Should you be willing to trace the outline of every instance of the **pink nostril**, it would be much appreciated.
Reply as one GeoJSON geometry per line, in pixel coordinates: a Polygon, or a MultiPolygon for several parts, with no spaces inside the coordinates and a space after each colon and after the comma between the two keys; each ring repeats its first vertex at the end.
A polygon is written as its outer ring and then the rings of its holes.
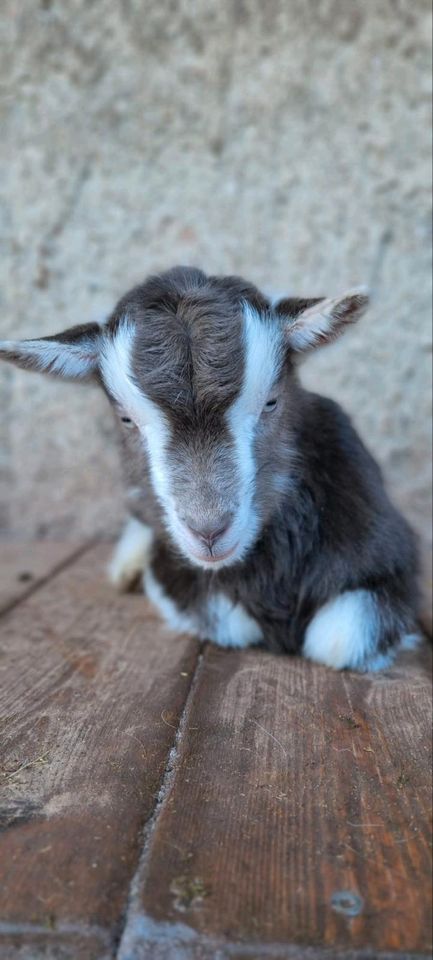
{"type": "Polygon", "coordinates": [[[219,525],[203,525],[199,527],[190,522],[186,524],[191,533],[199,540],[205,544],[210,550],[217,540],[221,538],[228,529],[230,525],[232,517],[230,516],[221,521],[219,525]]]}

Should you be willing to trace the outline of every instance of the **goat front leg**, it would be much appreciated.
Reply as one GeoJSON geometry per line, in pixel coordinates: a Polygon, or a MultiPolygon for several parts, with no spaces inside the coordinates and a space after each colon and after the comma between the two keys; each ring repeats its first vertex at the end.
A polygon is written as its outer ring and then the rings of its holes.
{"type": "Polygon", "coordinates": [[[315,613],[306,630],[303,651],[304,657],[337,669],[350,669],[362,672],[382,670],[392,663],[398,649],[413,649],[419,639],[411,614],[405,613],[394,604],[392,597],[383,589],[372,590],[362,589],[346,591],[331,599],[315,613]]]}
{"type": "Polygon", "coordinates": [[[108,569],[109,580],[119,591],[126,592],[134,587],[138,579],[142,579],[143,573],[149,564],[154,536],[152,529],[134,517],[130,517],[126,524],[112,556],[108,569]]]}

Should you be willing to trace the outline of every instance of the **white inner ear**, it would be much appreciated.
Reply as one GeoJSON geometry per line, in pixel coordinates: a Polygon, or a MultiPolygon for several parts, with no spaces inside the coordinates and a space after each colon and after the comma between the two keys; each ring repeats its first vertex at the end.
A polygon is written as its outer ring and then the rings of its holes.
{"type": "Polygon", "coordinates": [[[54,374],[71,378],[77,378],[89,375],[96,369],[98,358],[98,351],[94,340],[83,340],[76,344],[39,340],[17,341],[1,341],[0,346],[0,353],[13,354],[24,361],[29,360],[41,371],[48,370],[54,374]]]}
{"type": "Polygon", "coordinates": [[[346,324],[355,323],[368,307],[368,290],[364,287],[357,287],[336,298],[327,298],[303,311],[288,327],[288,335],[290,346],[295,350],[302,350],[316,345],[329,339],[346,324]]]}
{"type": "Polygon", "coordinates": [[[299,315],[289,329],[290,346],[295,350],[301,350],[314,345],[331,334],[336,321],[333,316],[333,311],[338,301],[328,299],[322,301],[314,306],[310,307],[299,315]]]}

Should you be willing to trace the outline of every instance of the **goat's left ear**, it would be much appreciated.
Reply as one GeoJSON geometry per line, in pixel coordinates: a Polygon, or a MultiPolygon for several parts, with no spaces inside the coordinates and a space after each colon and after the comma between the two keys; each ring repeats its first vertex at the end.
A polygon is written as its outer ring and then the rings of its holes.
{"type": "Polygon", "coordinates": [[[34,340],[14,341],[0,341],[0,358],[10,362],[24,369],[45,373],[67,379],[90,379],[98,370],[101,335],[101,327],[95,323],[91,323],[74,327],[57,335],[34,340]]]}
{"type": "Polygon", "coordinates": [[[355,322],[360,318],[367,308],[369,303],[369,296],[365,288],[357,288],[333,299],[322,299],[306,300],[286,299],[281,301],[274,306],[274,310],[280,315],[287,318],[286,333],[288,346],[294,351],[301,352],[325,344],[338,337],[344,330],[346,326],[355,322]]]}

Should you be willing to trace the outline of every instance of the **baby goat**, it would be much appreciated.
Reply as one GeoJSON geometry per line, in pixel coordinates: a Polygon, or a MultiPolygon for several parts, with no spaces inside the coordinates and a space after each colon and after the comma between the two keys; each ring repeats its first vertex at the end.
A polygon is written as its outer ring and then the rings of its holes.
{"type": "Polygon", "coordinates": [[[148,596],[175,629],[191,632],[225,647],[242,647],[263,642],[271,650],[301,654],[331,667],[376,670],[388,665],[398,647],[411,645],[416,627],[416,551],[412,532],[388,499],[379,469],[338,404],[303,389],[296,374],[297,356],[333,339],[360,317],[369,302],[362,291],[353,291],[335,299],[285,299],[273,304],[251,284],[237,277],[213,277],[193,268],[175,268],[133,289],[120,302],[106,323],[81,325],[56,336],[20,342],[0,342],[0,356],[24,368],[76,379],[96,379],[105,391],[117,415],[128,485],[130,518],[110,565],[113,583],[127,588],[139,573],[148,596]]]}

